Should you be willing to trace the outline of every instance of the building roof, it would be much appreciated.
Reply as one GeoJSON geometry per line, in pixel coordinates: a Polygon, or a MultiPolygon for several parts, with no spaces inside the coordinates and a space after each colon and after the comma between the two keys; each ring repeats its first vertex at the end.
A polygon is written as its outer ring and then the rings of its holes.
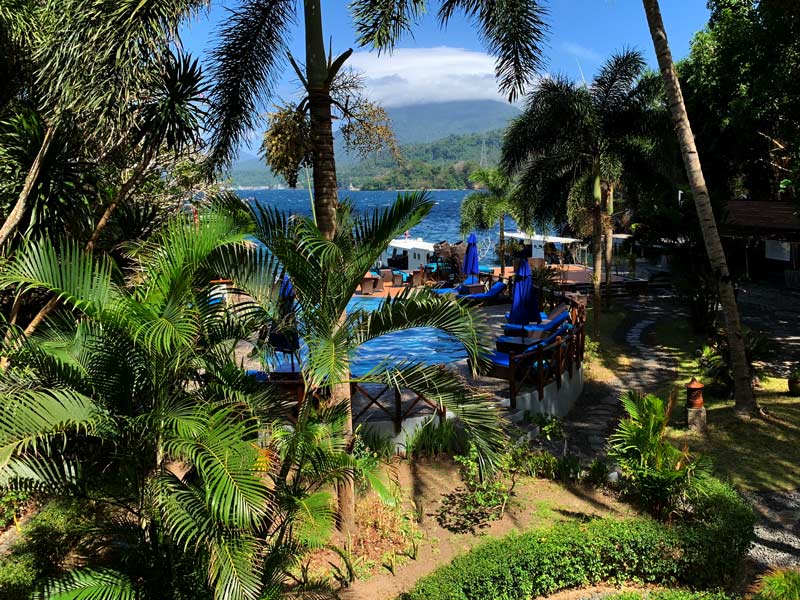
{"type": "Polygon", "coordinates": [[[798,209],[796,205],[789,202],[767,201],[728,201],[727,210],[720,227],[722,235],[733,237],[757,237],[768,239],[791,241],[800,241],[800,219],[797,215],[798,209]]]}
{"type": "Polygon", "coordinates": [[[544,235],[542,234],[529,234],[522,232],[511,232],[506,233],[506,237],[509,237],[526,241],[531,241],[550,242],[558,244],[569,244],[579,242],[581,242],[581,240],[574,238],[544,235]]]}
{"type": "Polygon", "coordinates": [[[422,238],[410,239],[401,238],[393,240],[389,243],[389,247],[405,250],[417,249],[432,253],[434,250],[434,243],[425,242],[422,238]]]}

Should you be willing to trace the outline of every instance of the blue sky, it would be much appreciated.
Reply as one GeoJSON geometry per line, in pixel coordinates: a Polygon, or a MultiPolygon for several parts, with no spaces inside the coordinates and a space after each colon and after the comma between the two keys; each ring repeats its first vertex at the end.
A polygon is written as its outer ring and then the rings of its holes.
{"type": "MultiPolygon", "coordinates": [[[[500,98],[493,82],[493,59],[487,56],[470,23],[461,17],[454,19],[446,30],[441,31],[434,16],[438,2],[432,1],[430,14],[424,16],[411,37],[406,35],[393,55],[380,55],[357,49],[349,64],[364,72],[372,96],[387,106],[461,99],[500,98]]],[[[550,31],[545,52],[547,73],[561,72],[577,80],[583,72],[588,80],[608,55],[626,45],[644,51],[651,65],[656,66],[641,2],[637,0],[548,0],[550,31]]],[[[686,55],[692,35],[706,24],[708,16],[705,0],[661,0],[661,6],[674,55],[678,58],[686,55]]],[[[355,35],[345,0],[322,0],[326,37],[333,36],[334,51],[341,51],[354,45],[355,35]]],[[[236,6],[229,1],[224,5],[215,3],[209,15],[186,26],[182,35],[185,47],[199,55],[213,46],[216,27],[226,16],[225,6],[236,6]]],[[[291,49],[295,56],[302,57],[302,32],[298,26],[292,34],[291,49]]],[[[279,96],[290,97],[295,85],[287,72],[278,89],[279,96]]]]}

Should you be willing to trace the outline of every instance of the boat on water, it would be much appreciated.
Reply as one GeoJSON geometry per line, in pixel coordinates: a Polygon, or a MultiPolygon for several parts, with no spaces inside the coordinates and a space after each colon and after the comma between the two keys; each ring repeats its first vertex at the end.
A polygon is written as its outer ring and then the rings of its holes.
{"type": "Polygon", "coordinates": [[[375,268],[388,268],[405,271],[420,268],[435,261],[434,244],[425,241],[421,238],[399,238],[391,241],[376,263],[375,268]]]}

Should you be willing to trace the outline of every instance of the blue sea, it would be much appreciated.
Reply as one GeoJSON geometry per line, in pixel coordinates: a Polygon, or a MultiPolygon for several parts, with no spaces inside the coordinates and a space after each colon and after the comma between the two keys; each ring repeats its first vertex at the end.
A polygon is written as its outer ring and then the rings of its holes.
{"type": "MultiPolygon", "coordinates": [[[[436,204],[424,220],[410,231],[412,238],[422,238],[426,241],[433,243],[446,240],[452,243],[463,238],[459,232],[459,211],[462,200],[469,194],[470,190],[439,190],[427,192],[436,204]]],[[[237,194],[244,199],[253,199],[258,203],[279,208],[293,214],[311,216],[311,202],[308,190],[298,189],[296,190],[236,190],[237,194]]],[[[367,211],[389,206],[397,197],[398,191],[351,191],[341,190],[340,199],[349,199],[357,209],[367,211]]],[[[488,251],[489,246],[497,242],[498,228],[492,230],[485,232],[477,232],[483,252],[482,263],[495,264],[496,258],[493,251],[488,251]]],[[[517,229],[514,222],[510,218],[506,220],[506,231],[517,229]]]]}

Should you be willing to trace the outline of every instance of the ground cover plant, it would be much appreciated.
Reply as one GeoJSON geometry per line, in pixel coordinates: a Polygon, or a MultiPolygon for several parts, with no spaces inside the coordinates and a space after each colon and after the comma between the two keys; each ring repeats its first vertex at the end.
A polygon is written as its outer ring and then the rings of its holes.
{"type": "Polygon", "coordinates": [[[552,593],[559,590],[604,581],[691,585],[696,588],[722,585],[734,576],[752,540],[754,518],[749,506],[731,488],[720,482],[715,482],[702,501],[698,499],[692,521],[669,525],[645,517],[627,520],[596,520],[585,523],[558,524],[550,528],[518,534],[487,542],[419,581],[413,589],[402,596],[403,600],[479,600],[520,600],[552,593]]]}

